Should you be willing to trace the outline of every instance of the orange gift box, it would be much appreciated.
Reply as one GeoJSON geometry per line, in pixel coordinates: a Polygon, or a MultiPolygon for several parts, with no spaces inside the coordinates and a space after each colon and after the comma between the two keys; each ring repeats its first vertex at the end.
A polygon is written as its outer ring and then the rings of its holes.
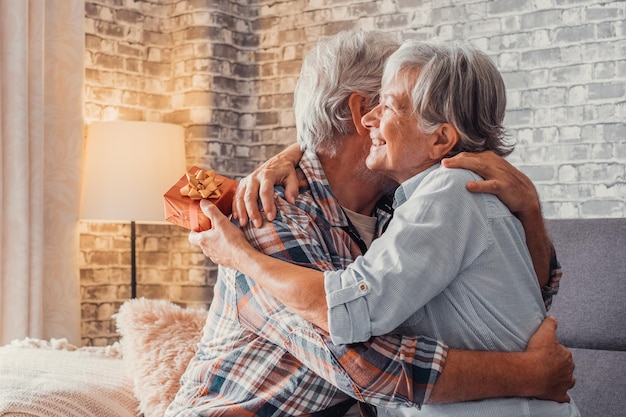
{"type": "Polygon", "coordinates": [[[205,199],[214,204],[227,216],[232,213],[232,203],[237,186],[237,181],[228,178],[217,174],[212,170],[206,170],[193,166],[164,194],[165,219],[169,222],[197,232],[210,229],[211,225],[210,221],[202,211],[200,207],[200,200],[205,199]]]}

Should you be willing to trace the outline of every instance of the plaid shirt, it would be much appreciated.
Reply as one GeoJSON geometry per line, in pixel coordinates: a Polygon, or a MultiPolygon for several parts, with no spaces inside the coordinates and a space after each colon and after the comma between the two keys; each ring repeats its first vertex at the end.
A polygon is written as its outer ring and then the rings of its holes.
{"type": "MultiPolygon", "coordinates": [[[[252,280],[235,270],[220,267],[214,296],[197,354],[191,362],[181,380],[181,387],[165,416],[312,416],[351,397],[373,405],[391,407],[421,405],[427,398],[441,370],[447,351],[444,343],[429,338],[389,335],[373,338],[366,343],[336,346],[317,328],[287,310],[280,302],[257,286],[252,280]]],[[[294,207],[278,196],[278,219],[259,228],[245,227],[246,235],[252,244],[272,256],[321,270],[344,268],[362,251],[347,231],[349,222],[332,193],[319,162],[313,154],[306,153],[300,164],[300,194],[294,207]]],[[[386,224],[390,214],[378,209],[379,226],[386,224]]],[[[558,282],[549,286],[558,289],[558,282]]]]}

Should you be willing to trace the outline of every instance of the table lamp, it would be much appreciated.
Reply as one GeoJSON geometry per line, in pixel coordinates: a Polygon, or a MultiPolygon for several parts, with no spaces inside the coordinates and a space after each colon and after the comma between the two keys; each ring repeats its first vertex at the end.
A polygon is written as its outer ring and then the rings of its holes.
{"type": "Polygon", "coordinates": [[[82,220],[130,222],[131,230],[131,298],[136,298],[137,277],[136,268],[136,242],[135,223],[165,223],[163,195],[180,177],[186,170],[185,157],[184,130],[182,126],[165,123],[128,121],[105,121],[88,124],[84,152],[84,162],[80,216],[82,220]]]}

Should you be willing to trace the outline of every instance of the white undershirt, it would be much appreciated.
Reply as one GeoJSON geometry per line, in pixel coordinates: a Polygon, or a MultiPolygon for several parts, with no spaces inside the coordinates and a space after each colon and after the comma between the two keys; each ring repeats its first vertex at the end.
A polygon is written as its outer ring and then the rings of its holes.
{"type": "Polygon", "coordinates": [[[357,230],[361,238],[368,248],[370,246],[374,238],[376,231],[377,221],[376,217],[369,216],[354,212],[343,207],[344,211],[354,226],[357,230]]]}

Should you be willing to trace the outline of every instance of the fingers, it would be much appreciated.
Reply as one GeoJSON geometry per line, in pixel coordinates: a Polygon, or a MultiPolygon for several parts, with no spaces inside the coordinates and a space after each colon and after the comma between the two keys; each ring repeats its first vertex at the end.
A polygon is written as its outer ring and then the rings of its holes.
{"type": "Polygon", "coordinates": [[[239,220],[240,226],[246,226],[250,220],[256,227],[261,227],[263,223],[263,211],[270,222],[274,219],[276,214],[276,208],[274,200],[274,185],[275,181],[273,173],[265,170],[253,173],[241,180],[240,181],[232,205],[234,218],[239,220]],[[260,197],[262,209],[260,211],[258,201],[260,197]]]}
{"type": "Polygon", "coordinates": [[[468,182],[466,185],[467,190],[471,192],[478,193],[488,193],[496,195],[500,195],[501,191],[500,183],[495,180],[484,180],[482,181],[476,181],[468,182]]]}
{"type": "Polygon", "coordinates": [[[249,175],[240,181],[232,204],[233,218],[238,219],[241,226],[245,226],[251,221],[255,227],[261,227],[263,223],[263,215],[271,222],[276,218],[276,206],[274,192],[274,185],[283,185],[285,189],[285,198],[290,203],[294,205],[298,194],[298,182],[295,167],[302,154],[297,146],[290,147],[298,157],[293,161],[289,155],[280,158],[280,154],[271,158],[249,175]],[[261,210],[259,206],[259,198],[261,203],[261,210]]]}
{"type": "Polygon", "coordinates": [[[204,199],[200,201],[200,207],[203,213],[211,220],[213,220],[212,218],[213,214],[212,209],[215,206],[206,200],[205,201],[204,199]]]}
{"type": "Polygon", "coordinates": [[[242,227],[247,225],[250,220],[256,227],[260,227],[263,221],[261,212],[258,205],[258,198],[260,191],[260,187],[264,187],[265,183],[257,178],[254,173],[240,180],[240,181],[236,191],[232,206],[233,212],[233,218],[237,219],[242,227]]]}
{"type": "Polygon", "coordinates": [[[527,349],[533,350],[537,357],[541,366],[537,369],[541,369],[545,373],[539,374],[540,377],[538,386],[545,383],[545,387],[541,388],[537,397],[544,399],[548,399],[560,402],[569,402],[570,398],[567,391],[573,387],[576,381],[574,377],[574,364],[572,354],[570,350],[558,342],[556,335],[556,331],[558,324],[556,318],[552,316],[548,316],[543,321],[536,332],[529,341],[527,349]]]}
{"type": "Polygon", "coordinates": [[[241,180],[240,180],[236,191],[232,206],[233,212],[233,217],[239,220],[240,225],[243,226],[247,225],[248,221],[248,215],[246,209],[245,210],[244,196],[248,186],[247,181],[247,177],[241,180]]]}
{"type": "Polygon", "coordinates": [[[479,156],[483,154],[483,158],[486,158],[485,152],[479,153],[474,153],[462,152],[450,158],[446,158],[442,160],[443,166],[449,168],[462,168],[466,169],[471,170],[480,174],[480,172],[484,172],[489,168],[489,164],[486,164],[484,160],[479,156]]]}
{"type": "Polygon", "coordinates": [[[494,171],[494,166],[486,161],[491,156],[489,152],[475,153],[470,153],[464,152],[458,154],[453,157],[442,160],[443,167],[452,168],[459,168],[471,170],[486,179],[485,180],[468,182],[467,187],[468,191],[478,193],[483,192],[498,195],[501,191],[501,179],[494,171]]]}
{"type": "Polygon", "coordinates": [[[567,382],[565,382],[564,387],[566,388],[564,393],[562,402],[570,402],[571,398],[566,392],[571,389],[575,386],[576,382],[576,378],[574,376],[575,365],[573,359],[571,352],[568,349],[561,345],[561,348],[566,351],[567,355],[566,367],[565,372],[570,376],[567,378],[567,382]]]}
{"type": "Polygon", "coordinates": [[[209,231],[205,231],[199,232],[191,231],[188,236],[188,240],[190,244],[194,245],[199,247],[206,256],[210,256],[205,251],[206,246],[205,242],[210,241],[210,237],[208,236],[211,232],[211,230],[207,230],[209,231]]]}
{"type": "Polygon", "coordinates": [[[540,327],[549,338],[549,342],[558,343],[556,335],[557,323],[556,319],[552,316],[547,316],[542,323],[540,327]]]}
{"type": "Polygon", "coordinates": [[[571,398],[566,392],[562,397],[556,398],[556,401],[562,403],[569,403],[571,400],[571,398]]]}
{"type": "Polygon", "coordinates": [[[443,166],[450,168],[462,168],[470,170],[482,177],[484,181],[472,181],[467,184],[468,191],[494,194],[508,207],[511,212],[517,215],[521,213],[535,213],[539,208],[539,198],[536,190],[531,180],[524,174],[503,158],[490,151],[475,153],[462,153],[442,161],[443,166]]]}
{"type": "Polygon", "coordinates": [[[442,160],[443,167],[452,168],[462,168],[470,170],[476,173],[486,179],[496,179],[507,173],[517,177],[519,171],[505,159],[497,155],[491,151],[484,151],[482,152],[462,152],[452,157],[442,160]]]}
{"type": "Polygon", "coordinates": [[[221,212],[219,208],[210,202],[206,200],[200,200],[200,207],[203,213],[208,217],[211,222],[211,230],[215,226],[220,224],[224,220],[228,221],[227,217],[221,212]]]}
{"type": "Polygon", "coordinates": [[[541,325],[541,327],[543,327],[549,330],[554,333],[556,333],[556,328],[557,330],[558,324],[557,319],[553,316],[547,316],[543,321],[541,325]]]}
{"type": "MultiPolygon", "coordinates": [[[[540,327],[540,331],[541,329],[547,337],[546,341],[548,341],[551,343],[558,343],[556,333],[558,323],[554,316],[547,316],[542,323],[540,327]]],[[[568,353],[571,358],[571,352],[568,351],[568,353]]],[[[559,345],[564,349],[566,349],[563,346],[559,345]]]]}
{"type": "Polygon", "coordinates": [[[298,180],[295,175],[291,176],[286,177],[284,182],[285,192],[285,199],[291,204],[295,204],[299,189],[298,184],[298,180]]]}
{"type": "Polygon", "coordinates": [[[558,326],[558,321],[556,317],[549,315],[551,316],[547,316],[544,320],[544,323],[553,327],[553,328],[555,332],[558,326]]]}
{"type": "Polygon", "coordinates": [[[263,221],[261,212],[260,212],[258,204],[258,200],[260,185],[258,181],[251,181],[245,191],[243,199],[244,206],[248,216],[249,220],[253,223],[255,227],[260,227],[263,221]]]}
{"type": "Polygon", "coordinates": [[[527,346],[527,351],[532,350],[542,350],[547,348],[554,352],[558,351],[558,343],[556,335],[557,322],[555,318],[549,315],[540,325],[536,331],[529,340],[527,346]]]}
{"type": "Polygon", "coordinates": [[[202,240],[202,236],[201,234],[197,232],[191,231],[188,236],[188,240],[190,244],[198,246],[200,246],[201,240],[202,240]]]}
{"type": "MultiPolygon", "coordinates": [[[[259,194],[261,201],[262,208],[266,218],[270,221],[274,220],[276,216],[276,207],[274,197],[274,185],[268,181],[262,181],[259,194]]],[[[260,224],[255,223],[256,228],[262,226],[262,220],[260,224]]]]}

